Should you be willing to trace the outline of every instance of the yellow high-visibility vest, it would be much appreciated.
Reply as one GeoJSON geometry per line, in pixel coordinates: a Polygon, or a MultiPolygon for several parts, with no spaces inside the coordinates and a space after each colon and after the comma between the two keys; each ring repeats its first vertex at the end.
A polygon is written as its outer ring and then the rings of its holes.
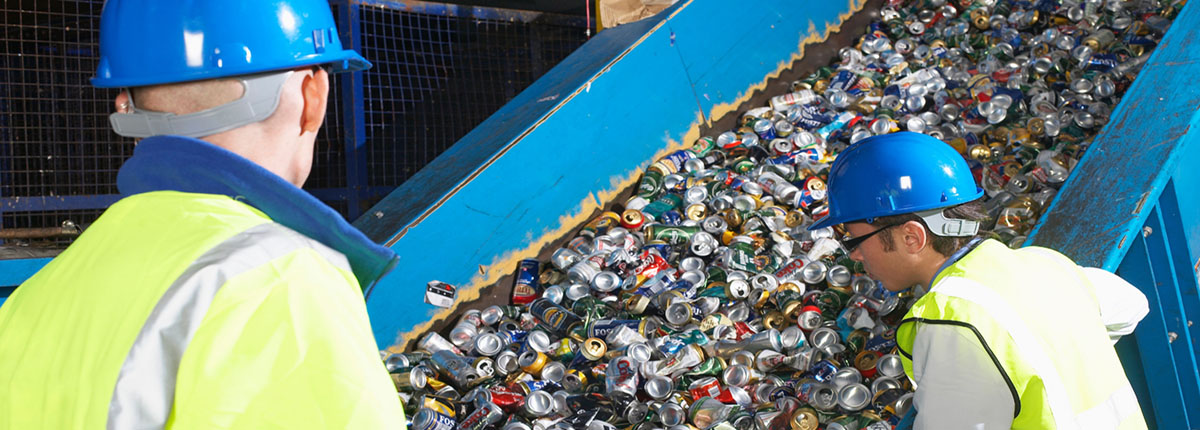
{"type": "Polygon", "coordinates": [[[916,302],[902,321],[896,337],[906,373],[913,378],[911,354],[917,331],[922,324],[948,324],[972,330],[1013,392],[1015,407],[1013,429],[1146,429],[1146,423],[1102,321],[1094,288],[1081,269],[1065,256],[1049,249],[1032,247],[1011,250],[995,240],[987,240],[938,274],[930,291],[916,302]]]}
{"type": "Polygon", "coordinates": [[[376,350],[361,289],[344,255],[273,221],[259,210],[223,195],[158,191],[130,196],[111,206],[76,242],[20,287],[0,309],[0,429],[357,429],[404,428],[403,407],[376,350]]]}

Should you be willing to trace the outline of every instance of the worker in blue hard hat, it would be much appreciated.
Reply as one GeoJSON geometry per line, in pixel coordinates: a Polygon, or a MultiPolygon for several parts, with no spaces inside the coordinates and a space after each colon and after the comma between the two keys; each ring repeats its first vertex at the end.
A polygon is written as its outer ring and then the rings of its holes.
{"type": "Polygon", "coordinates": [[[99,66],[92,84],[101,88],[118,88],[110,123],[118,134],[141,139],[116,181],[122,196],[66,250],[15,291],[0,312],[0,429],[129,429],[404,428],[404,409],[377,349],[366,312],[363,292],[395,265],[395,253],[370,241],[331,209],[300,189],[311,169],[315,139],[326,115],[331,73],[364,70],[371,64],[341,44],[327,0],[108,0],[102,12],[99,66]]]}
{"type": "Polygon", "coordinates": [[[1148,310],[1144,294],[1112,273],[1078,266],[1059,252],[1031,246],[1014,250],[988,237],[984,229],[987,216],[979,200],[984,192],[977,186],[964,159],[949,145],[924,134],[902,132],[867,138],[840,152],[829,173],[829,214],[809,227],[816,230],[841,224],[848,234],[843,244],[852,259],[862,262],[869,275],[891,292],[916,287],[919,297],[899,325],[896,338],[906,372],[915,384],[914,413],[905,423],[919,429],[1000,428],[1033,429],[1144,429],[1147,425],[1112,345],[1118,337],[1131,332],[1148,310]]]}

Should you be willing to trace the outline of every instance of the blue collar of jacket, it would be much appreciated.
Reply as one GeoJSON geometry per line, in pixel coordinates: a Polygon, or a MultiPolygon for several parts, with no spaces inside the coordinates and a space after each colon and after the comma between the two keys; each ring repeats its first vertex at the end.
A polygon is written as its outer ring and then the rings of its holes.
{"type": "Polygon", "coordinates": [[[124,163],[118,173],[117,186],[123,196],[158,191],[174,191],[228,196],[258,209],[274,221],[345,254],[366,296],[377,280],[393,268],[399,259],[392,250],[373,242],[343,219],[338,213],[311,195],[264,168],[232,152],[201,140],[178,136],[157,136],[143,139],[135,149],[132,157],[124,163]]]}

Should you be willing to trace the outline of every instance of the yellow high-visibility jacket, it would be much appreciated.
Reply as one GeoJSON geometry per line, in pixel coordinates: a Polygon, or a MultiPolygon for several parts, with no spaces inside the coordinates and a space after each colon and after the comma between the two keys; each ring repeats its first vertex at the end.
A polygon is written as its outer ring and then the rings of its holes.
{"type": "MultiPolygon", "coordinates": [[[[20,287],[0,309],[0,429],[354,429],[404,428],[403,407],[382,363],[369,324],[362,290],[346,255],[276,222],[262,211],[227,195],[162,190],[138,193],[113,204],[76,242],[20,287]]],[[[167,155],[182,163],[207,161],[218,148],[180,137],[157,146],[154,138],[143,141],[133,159],[189,170],[153,155],[167,155]]],[[[229,168],[254,170],[244,158],[229,168]]],[[[132,163],[131,177],[148,163],[132,163]]],[[[217,152],[222,161],[235,154],[217,152]]]]}
{"type": "MultiPolygon", "coordinates": [[[[942,423],[955,422],[965,427],[986,422],[975,406],[1003,414],[1005,404],[1012,422],[993,422],[987,428],[998,426],[1025,429],[1145,429],[1146,425],[1137,400],[1115,352],[1099,295],[1113,288],[1094,284],[1107,281],[1092,275],[1061,254],[1048,249],[1034,247],[1012,250],[995,240],[986,240],[956,261],[951,261],[933,280],[931,290],[915,302],[899,326],[896,337],[905,371],[917,384],[918,428],[923,413],[935,413],[930,419],[942,423]],[[944,402],[965,394],[961,390],[1004,392],[1013,399],[959,408],[936,405],[935,412],[920,409],[921,390],[947,390],[936,396],[944,402]],[[912,355],[920,332],[932,330],[939,337],[917,350],[935,357],[912,355]],[[989,379],[1001,382],[1008,389],[970,386],[989,379]],[[913,360],[923,361],[924,374],[914,371],[913,360]],[[963,349],[975,344],[987,354],[963,349]],[[989,378],[979,372],[995,372],[999,378],[989,378]],[[957,418],[945,414],[965,414],[957,418]]],[[[1131,286],[1112,275],[1105,274],[1124,289],[1130,306],[1140,299],[1141,313],[1134,312],[1133,325],[1145,315],[1145,298],[1131,286]]],[[[1122,324],[1126,333],[1133,330],[1129,324],[1122,324]]]]}

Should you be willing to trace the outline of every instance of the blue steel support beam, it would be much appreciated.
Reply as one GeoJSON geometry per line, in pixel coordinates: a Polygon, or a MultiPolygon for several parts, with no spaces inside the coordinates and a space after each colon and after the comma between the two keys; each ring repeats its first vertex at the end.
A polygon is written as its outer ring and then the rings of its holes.
{"type": "Polygon", "coordinates": [[[383,348],[408,342],[450,312],[424,304],[421,294],[427,281],[438,280],[460,286],[460,302],[479,297],[481,289],[511,273],[520,259],[534,257],[542,247],[564,236],[638,180],[643,169],[660,156],[692,144],[707,119],[722,117],[802,56],[805,47],[823,41],[864,5],[865,1],[820,2],[799,7],[786,0],[755,0],[741,3],[683,0],[655,17],[602,31],[355,222],[371,238],[395,249],[402,256],[398,267],[375,287],[367,302],[378,345],[383,348]],[[734,14],[740,22],[758,23],[751,33],[712,31],[713,25],[734,14]]]}
{"type": "MultiPolygon", "coordinates": [[[[1189,336],[1190,328],[1187,323],[1200,315],[1188,315],[1188,308],[1195,307],[1189,304],[1197,298],[1193,295],[1188,298],[1184,293],[1187,280],[1179,278],[1169,247],[1169,232],[1164,226],[1164,216],[1163,209],[1160,204],[1152,210],[1146,224],[1146,228],[1142,234],[1155,278],[1154,288],[1158,289],[1161,311],[1164,324],[1168,331],[1165,339],[1174,358],[1175,368],[1181,394],[1185,405],[1200,406],[1200,375],[1198,371],[1195,343],[1200,340],[1189,336]]],[[[1190,424],[1200,425],[1200,417],[1185,409],[1186,419],[1182,428],[1196,428],[1190,424]]],[[[1194,292],[1194,281],[1190,281],[1192,285],[1194,292]]],[[[1155,369],[1156,373],[1164,369],[1155,369]]]]}
{"type": "MultiPolygon", "coordinates": [[[[366,135],[363,80],[363,72],[357,71],[338,76],[339,95],[342,99],[342,117],[345,122],[344,140],[345,152],[348,209],[347,219],[356,219],[362,212],[362,203],[366,196],[368,183],[367,166],[366,135]]],[[[362,47],[359,6],[353,1],[339,0],[338,30],[343,45],[361,53],[362,47]]]]}
{"type": "MultiPolygon", "coordinates": [[[[1181,305],[1180,310],[1181,318],[1176,322],[1181,329],[1177,334],[1188,345],[1189,353],[1193,358],[1191,371],[1195,384],[1192,391],[1196,393],[1193,404],[1200,406],[1200,351],[1200,324],[1195,324],[1200,318],[1200,291],[1198,291],[1198,280],[1191,262],[1195,255],[1189,248],[1188,240],[1196,237],[1189,238],[1185,232],[1182,213],[1179,207],[1180,196],[1176,191],[1175,183],[1179,179],[1172,179],[1166,186],[1159,201],[1159,222],[1161,229],[1156,231],[1148,224],[1152,228],[1144,232],[1148,234],[1158,234],[1165,243],[1159,254],[1164,260],[1163,265],[1169,264],[1181,305]]],[[[1189,192],[1181,199],[1194,203],[1199,199],[1194,192],[1189,192]]],[[[1187,166],[1180,170],[1194,170],[1195,163],[1180,163],[1187,166]]],[[[1192,418],[1200,422],[1200,413],[1192,418]]],[[[1195,188],[1187,186],[1188,192],[1195,188]]]]}
{"type": "MultiPolygon", "coordinates": [[[[1187,421],[1184,412],[1184,401],[1177,374],[1177,364],[1167,341],[1168,330],[1164,316],[1163,301],[1158,288],[1141,288],[1149,303],[1149,313],[1137,327],[1134,333],[1139,353],[1144,369],[1149,369],[1143,374],[1127,374],[1136,383],[1142,381],[1149,387],[1150,398],[1139,398],[1144,414],[1149,420],[1154,419],[1161,427],[1164,422],[1178,423],[1187,421]]],[[[1144,239],[1138,236],[1133,241],[1129,255],[1122,263],[1117,271],[1118,275],[1136,285],[1156,285],[1155,276],[1144,239]]]]}

